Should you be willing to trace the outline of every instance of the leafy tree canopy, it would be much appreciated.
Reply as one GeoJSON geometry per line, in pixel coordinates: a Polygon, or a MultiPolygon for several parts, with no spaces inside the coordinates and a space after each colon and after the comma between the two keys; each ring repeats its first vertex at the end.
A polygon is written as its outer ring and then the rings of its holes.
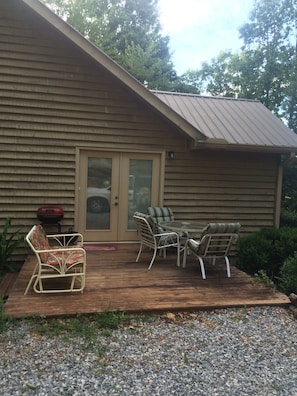
{"type": "Polygon", "coordinates": [[[141,82],[151,89],[172,90],[173,86],[172,81],[176,75],[173,66],[169,49],[169,37],[161,35],[161,27],[158,16],[158,0],[42,0],[45,4],[92,42],[141,82]]]}
{"type": "Polygon", "coordinates": [[[239,31],[240,35],[244,42],[242,49],[238,54],[233,54],[229,51],[223,51],[215,58],[208,62],[203,63],[201,69],[187,72],[181,77],[185,80],[190,80],[197,93],[206,93],[216,95],[247,98],[260,100],[263,104],[278,116],[286,119],[289,127],[297,133],[297,7],[296,0],[254,0],[254,6],[250,16],[250,21],[242,26],[239,31]]]}

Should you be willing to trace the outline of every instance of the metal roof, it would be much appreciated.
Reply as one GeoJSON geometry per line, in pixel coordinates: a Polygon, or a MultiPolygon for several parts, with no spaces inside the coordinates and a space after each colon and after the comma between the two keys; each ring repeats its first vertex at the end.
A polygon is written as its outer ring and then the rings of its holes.
{"type": "Polygon", "coordinates": [[[206,142],[221,144],[263,148],[272,149],[297,150],[297,135],[259,101],[220,97],[202,96],[189,94],[153,91],[154,94],[171,108],[184,118],[206,137],[206,142]]]}

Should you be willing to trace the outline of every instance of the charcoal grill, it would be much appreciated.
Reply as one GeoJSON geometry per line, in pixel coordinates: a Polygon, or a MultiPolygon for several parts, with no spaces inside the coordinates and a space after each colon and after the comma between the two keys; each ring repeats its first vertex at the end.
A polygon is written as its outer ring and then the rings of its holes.
{"type": "Polygon", "coordinates": [[[44,225],[49,225],[56,224],[58,227],[58,232],[61,232],[61,226],[59,222],[63,219],[64,215],[64,211],[62,207],[58,206],[42,206],[44,207],[40,207],[37,211],[37,217],[41,222],[44,225]]]}

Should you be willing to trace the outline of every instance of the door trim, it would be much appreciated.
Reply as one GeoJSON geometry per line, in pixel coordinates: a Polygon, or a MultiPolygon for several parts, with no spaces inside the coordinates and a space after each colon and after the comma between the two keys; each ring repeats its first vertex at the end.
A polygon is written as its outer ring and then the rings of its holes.
{"type": "MultiPolygon", "coordinates": [[[[78,223],[82,221],[81,220],[79,214],[81,207],[79,200],[81,187],[80,184],[80,171],[82,163],[82,157],[83,153],[101,153],[112,154],[110,153],[127,155],[127,156],[136,154],[140,156],[142,155],[146,157],[155,155],[159,156],[158,175],[158,180],[153,181],[154,185],[158,192],[156,200],[151,202],[152,205],[157,206],[161,204],[163,200],[164,185],[165,171],[165,161],[166,155],[165,151],[155,150],[150,150],[146,151],[142,150],[123,150],[110,148],[94,147],[76,147],[76,162],[75,185],[75,199],[74,226],[76,230],[80,232],[84,232],[85,227],[83,227],[78,223]]],[[[134,242],[138,240],[136,230],[127,230],[129,237],[127,238],[117,238],[107,241],[114,242],[134,242]]],[[[98,242],[106,242],[106,240],[98,240],[98,242]]],[[[120,232],[117,233],[119,236],[120,232]]]]}

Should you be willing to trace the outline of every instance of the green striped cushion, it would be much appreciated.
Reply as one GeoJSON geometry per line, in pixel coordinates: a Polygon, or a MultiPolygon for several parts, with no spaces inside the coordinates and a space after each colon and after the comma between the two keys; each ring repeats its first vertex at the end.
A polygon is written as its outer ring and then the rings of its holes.
{"type": "Polygon", "coordinates": [[[136,212],[135,211],[134,216],[142,217],[146,219],[147,220],[149,224],[152,229],[153,233],[158,233],[160,232],[158,226],[157,228],[156,224],[153,219],[149,214],[145,214],[141,212],[136,212]]]}
{"type": "Polygon", "coordinates": [[[197,254],[201,253],[205,249],[207,241],[208,240],[205,240],[201,243],[202,238],[207,234],[221,234],[219,233],[234,234],[239,233],[241,227],[241,223],[209,223],[202,233],[200,241],[198,241],[191,239],[188,242],[189,248],[197,254]]]}
{"type": "Polygon", "coordinates": [[[204,231],[202,236],[206,234],[223,233],[237,233],[239,232],[241,227],[240,223],[209,223],[205,230],[204,231]]]}

